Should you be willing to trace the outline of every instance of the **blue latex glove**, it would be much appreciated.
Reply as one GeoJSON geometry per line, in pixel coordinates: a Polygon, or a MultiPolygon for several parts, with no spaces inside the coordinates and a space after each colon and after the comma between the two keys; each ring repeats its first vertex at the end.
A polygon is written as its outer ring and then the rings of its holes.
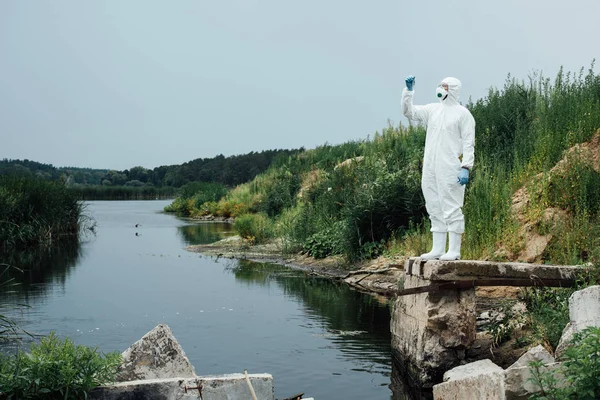
{"type": "Polygon", "coordinates": [[[459,173],[458,176],[458,183],[461,183],[459,184],[464,185],[468,183],[469,179],[469,171],[468,169],[463,167],[459,173]]]}
{"type": "Polygon", "coordinates": [[[415,77],[411,75],[405,79],[406,86],[409,91],[411,91],[413,90],[413,86],[415,82],[415,77]]]}

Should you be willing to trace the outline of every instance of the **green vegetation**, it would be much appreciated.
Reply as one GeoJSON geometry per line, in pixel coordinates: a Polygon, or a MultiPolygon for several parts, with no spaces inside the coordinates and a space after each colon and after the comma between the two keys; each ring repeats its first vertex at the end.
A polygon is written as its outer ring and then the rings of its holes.
{"type": "Polygon", "coordinates": [[[19,352],[13,356],[4,356],[0,354],[0,397],[4,399],[78,399],[87,398],[88,393],[95,387],[113,381],[122,358],[119,353],[100,354],[97,349],[76,345],[69,339],[60,340],[53,334],[43,339],[39,345],[33,344],[29,353],[19,352]]]}
{"type": "Polygon", "coordinates": [[[563,331],[569,320],[568,300],[570,296],[576,289],[572,288],[541,288],[539,289],[527,289],[523,299],[527,307],[527,314],[528,324],[532,329],[532,340],[539,343],[548,343],[553,349],[557,346],[563,331]]]}
{"type": "Polygon", "coordinates": [[[256,244],[263,243],[273,235],[272,228],[269,222],[268,218],[265,214],[259,213],[261,214],[244,214],[237,218],[234,223],[234,229],[239,233],[242,238],[246,240],[251,244],[256,244]]]}
{"type": "MultiPolygon", "coordinates": [[[[526,245],[523,225],[530,224],[537,235],[549,235],[550,240],[545,250],[535,261],[568,264],[593,261],[594,250],[600,246],[599,192],[600,176],[597,163],[598,151],[594,134],[600,127],[600,78],[593,73],[593,64],[587,73],[583,69],[577,74],[560,72],[554,81],[535,73],[527,83],[508,77],[502,89],[491,88],[486,98],[467,104],[477,123],[476,165],[467,189],[464,211],[467,225],[462,258],[518,260],[526,245]],[[512,208],[513,198],[519,190],[525,196],[524,207],[519,210],[512,208]]],[[[218,201],[193,206],[189,214],[208,214],[238,217],[245,214],[264,213],[269,217],[275,236],[283,238],[286,251],[305,251],[318,258],[341,253],[351,260],[373,257],[381,253],[415,255],[424,251],[431,244],[420,186],[421,164],[425,135],[424,127],[389,126],[369,139],[334,146],[326,145],[288,157],[251,181],[235,188],[218,201]]]]}
{"type": "Polygon", "coordinates": [[[193,182],[183,185],[178,191],[178,197],[174,202],[165,208],[165,212],[172,212],[182,216],[190,216],[194,217],[208,213],[208,207],[223,197],[228,191],[227,187],[218,183],[193,182]]]}
{"type": "Polygon", "coordinates": [[[547,370],[540,361],[530,363],[530,367],[533,374],[531,381],[542,390],[529,398],[534,399],[554,400],[573,399],[600,399],[600,327],[588,327],[575,335],[570,347],[566,349],[562,365],[555,371],[547,370]]]}
{"type": "Polygon", "coordinates": [[[39,245],[47,246],[65,241],[77,240],[82,228],[94,226],[82,213],[82,205],[77,194],[60,182],[48,181],[39,178],[23,176],[0,176],[0,250],[23,248],[39,245]]]}
{"type": "MultiPolygon", "coordinates": [[[[16,321],[7,314],[16,307],[12,304],[0,301],[0,342],[13,339],[14,338],[18,338],[21,330],[16,321]]],[[[8,293],[11,286],[15,285],[14,279],[9,277],[8,274],[9,269],[14,268],[7,264],[0,264],[0,293],[8,293]]]]}

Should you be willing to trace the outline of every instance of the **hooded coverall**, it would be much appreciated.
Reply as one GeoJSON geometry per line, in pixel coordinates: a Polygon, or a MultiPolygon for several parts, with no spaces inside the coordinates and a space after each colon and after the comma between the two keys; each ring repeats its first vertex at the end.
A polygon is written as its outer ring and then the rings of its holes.
{"type": "Polygon", "coordinates": [[[402,95],[402,106],[403,114],[410,120],[417,121],[427,126],[422,177],[422,189],[431,223],[431,232],[454,232],[460,234],[464,233],[464,216],[462,210],[464,201],[465,187],[457,182],[457,177],[462,167],[471,170],[474,160],[475,120],[469,111],[458,102],[461,85],[459,79],[448,77],[441,82],[448,85],[448,96],[438,103],[433,103],[422,106],[413,106],[413,98],[414,92],[404,88],[402,95]]]}

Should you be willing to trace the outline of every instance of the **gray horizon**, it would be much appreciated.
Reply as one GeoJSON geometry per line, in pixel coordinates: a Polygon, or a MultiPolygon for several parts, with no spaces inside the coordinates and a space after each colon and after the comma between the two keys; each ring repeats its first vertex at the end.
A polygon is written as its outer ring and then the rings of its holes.
{"type": "Polygon", "coordinates": [[[600,7],[600,0],[579,0],[569,3],[568,12],[563,4],[538,0],[525,2],[512,0],[495,4],[469,0],[455,4],[439,1],[409,3],[387,0],[369,2],[333,0],[326,2],[284,2],[272,0],[238,0],[215,2],[184,0],[170,2],[131,0],[126,2],[28,1],[8,0],[0,3],[0,158],[24,159],[61,166],[125,170],[139,165],[149,169],[223,154],[227,156],[273,149],[313,148],[326,143],[334,144],[363,139],[386,127],[389,121],[406,124],[399,106],[405,75],[416,75],[415,103],[433,103],[435,87],[445,76],[455,76],[463,82],[461,102],[483,98],[490,87],[501,87],[508,74],[522,81],[538,71],[553,80],[561,65],[567,71],[587,70],[598,53],[591,48],[600,7]]]}

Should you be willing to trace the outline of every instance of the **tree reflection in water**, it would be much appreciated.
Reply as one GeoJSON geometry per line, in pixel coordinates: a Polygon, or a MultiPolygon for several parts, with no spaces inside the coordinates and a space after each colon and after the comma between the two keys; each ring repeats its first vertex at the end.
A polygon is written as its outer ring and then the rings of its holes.
{"type": "Polygon", "coordinates": [[[318,317],[323,322],[326,332],[321,335],[329,339],[340,349],[341,357],[358,362],[357,370],[362,370],[389,376],[391,367],[389,322],[390,316],[387,301],[352,290],[345,284],[320,277],[312,276],[305,272],[270,263],[258,263],[241,260],[232,262],[228,268],[235,276],[236,280],[243,281],[250,285],[278,285],[283,291],[285,296],[292,297],[305,306],[308,318],[318,317]]]}
{"type": "Polygon", "coordinates": [[[0,298],[15,297],[21,300],[27,300],[30,295],[43,296],[48,282],[64,284],[72,270],[78,263],[82,253],[80,242],[64,243],[59,246],[32,248],[25,251],[0,252],[0,262],[16,268],[9,268],[2,279],[11,283],[9,292],[0,293],[0,298]]]}
{"type": "Polygon", "coordinates": [[[178,234],[187,245],[208,244],[213,243],[226,237],[234,234],[231,224],[223,223],[198,223],[190,225],[179,226],[177,229],[178,234]]]}

